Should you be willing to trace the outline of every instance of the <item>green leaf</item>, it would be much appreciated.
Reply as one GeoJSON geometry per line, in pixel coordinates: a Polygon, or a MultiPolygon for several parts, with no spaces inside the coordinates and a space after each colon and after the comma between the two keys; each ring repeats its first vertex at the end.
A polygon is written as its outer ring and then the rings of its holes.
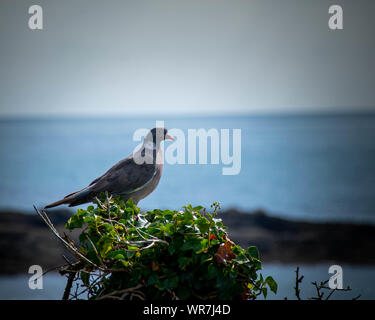
{"type": "Polygon", "coordinates": [[[209,221],[208,223],[207,219],[203,218],[199,218],[196,222],[197,225],[201,233],[204,234],[208,232],[209,228],[209,221]]]}
{"type": "Polygon", "coordinates": [[[208,267],[208,274],[209,278],[213,278],[217,277],[218,271],[217,267],[213,264],[211,263],[208,267]]]}
{"type": "Polygon", "coordinates": [[[202,245],[201,241],[199,238],[195,238],[189,237],[191,238],[186,239],[181,249],[181,250],[186,251],[190,250],[199,251],[204,248],[202,245]]]}
{"type": "Polygon", "coordinates": [[[179,268],[184,269],[192,260],[191,258],[185,257],[179,257],[178,260],[179,268]]]}
{"type": "Polygon", "coordinates": [[[135,246],[131,246],[129,245],[127,249],[130,250],[138,251],[139,249],[139,248],[135,246]]]}
{"type": "Polygon", "coordinates": [[[126,253],[126,251],[124,250],[114,250],[116,251],[112,251],[108,253],[107,257],[114,260],[125,259],[126,253]]]}
{"type": "Polygon", "coordinates": [[[129,198],[126,203],[126,207],[133,208],[134,207],[134,203],[132,199],[133,198],[129,198]]]}
{"type": "Polygon", "coordinates": [[[188,224],[193,222],[194,221],[194,217],[192,213],[189,211],[185,211],[184,216],[184,223],[188,224]]]}
{"type": "Polygon", "coordinates": [[[175,229],[175,225],[172,223],[167,223],[165,226],[165,230],[167,234],[168,235],[172,235],[174,233],[175,229]]]}
{"type": "Polygon", "coordinates": [[[251,246],[247,249],[247,253],[253,258],[259,259],[259,252],[257,248],[258,247],[252,246],[251,246]]]}
{"type": "Polygon", "coordinates": [[[84,285],[89,286],[90,274],[90,273],[83,271],[80,272],[80,277],[84,285]]]}
{"type": "Polygon", "coordinates": [[[168,251],[170,255],[173,255],[175,252],[176,251],[174,246],[173,245],[169,245],[171,246],[168,246],[168,251]]]}
{"type": "Polygon", "coordinates": [[[164,280],[163,283],[164,287],[167,288],[172,289],[177,287],[178,285],[179,279],[177,275],[173,275],[173,276],[164,280]]]}
{"type": "Polygon", "coordinates": [[[266,287],[264,287],[263,289],[262,287],[262,292],[265,299],[267,296],[267,294],[268,292],[266,287]]]}
{"type": "Polygon", "coordinates": [[[177,288],[177,295],[179,298],[180,299],[184,300],[188,299],[191,295],[190,288],[185,287],[185,286],[182,285],[177,288]]]}
{"type": "Polygon", "coordinates": [[[83,223],[89,223],[94,220],[94,217],[92,216],[86,216],[83,221],[85,222],[83,223]]]}
{"type": "Polygon", "coordinates": [[[68,221],[66,225],[66,228],[70,230],[77,228],[82,228],[84,222],[82,218],[82,217],[77,214],[74,214],[68,221]]]}
{"type": "Polygon", "coordinates": [[[160,283],[158,275],[156,273],[152,273],[148,278],[148,282],[147,280],[148,285],[152,285],[150,286],[157,284],[159,284],[160,283]]]}
{"type": "Polygon", "coordinates": [[[112,248],[112,241],[108,240],[105,240],[104,243],[101,248],[100,253],[101,257],[104,258],[105,258],[107,254],[112,248]]]}
{"type": "Polygon", "coordinates": [[[129,262],[124,260],[118,260],[123,267],[129,267],[129,262]]]}
{"type": "Polygon", "coordinates": [[[265,280],[265,281],[268,285],[271,291],[276,294],[277,292],[278,286],[275,280],[270,276],[268,276],[265,280]]]}
{"type": "Polygon", "coordinates": [[[198,212],[202,210],[203,209],[205,208],[202,206],[197,206],[193,208],[192,209],[192,210],[198,212]]]}

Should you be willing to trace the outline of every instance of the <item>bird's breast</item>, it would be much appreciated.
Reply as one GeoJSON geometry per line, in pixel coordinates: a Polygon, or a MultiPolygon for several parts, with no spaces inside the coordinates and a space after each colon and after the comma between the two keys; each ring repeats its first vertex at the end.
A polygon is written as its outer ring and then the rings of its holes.
{"type": "Polygon", "coordinates": [[[157,151],[156,156],[156,163],[157,167],[159,165],[161,165],[162,168],[164,163],[163,153],[161,149],[161,148],[157,151]]]}

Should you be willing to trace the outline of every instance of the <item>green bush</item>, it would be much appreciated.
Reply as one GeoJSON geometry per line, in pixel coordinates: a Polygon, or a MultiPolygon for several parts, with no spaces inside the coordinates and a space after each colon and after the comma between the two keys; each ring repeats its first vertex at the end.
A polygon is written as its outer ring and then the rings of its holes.
{"type": "MultiPolygon", "coordinates": [[[[119,198],[102,195],[95,206],[90,205],[86,210],[79,209],[67,222],[66,228],[72,230],[77,228],[82,229],[79,237],[80,245],[78,249],[80,262],[76,273],[82,282],[83,291],[89,299],[145,299],[149,300],[188,299],[255,299],[260,295],[267,296],[268,289],[276,293],[277,285],[271,276],[264,279],[259,272],[261,265],[257,248],[253,246],[245,250],[230,241],[221,220],[216,218],[219,207],[217,203],[213,204],[211,214],[202,207],[185,206],[182,211],[158,210],[143,212],[130,200],[126,203],[119,198]]],[[[80,298],[79,291],[72,298],[80,298]]]]}

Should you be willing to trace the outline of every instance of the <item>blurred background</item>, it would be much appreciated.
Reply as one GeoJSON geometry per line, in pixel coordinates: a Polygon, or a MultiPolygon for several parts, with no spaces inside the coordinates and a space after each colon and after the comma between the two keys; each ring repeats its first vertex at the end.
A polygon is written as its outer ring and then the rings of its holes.
{"type": "MultiPolygon", "coordinates": [[[[142,209],[165,208],[178,209],[187,203],[207,206],[219,200],[224,210],[236,209],[250,214],[259,208],[269,217],[297,222],[374,226],[375,218],[375,37],[375,3],[371,1],[293,1],[209,0],[53,1],[1,0],[0,7],[0,206],[3,222],[0,226],[0,248],[8,248],[15,240],[10,237],[11,230],[5,222],[12,213],[33,214],[32,204],[41,207],[85,186],[131,152],[138,143],[131,139],[137,128],[153,128],[156,120],[164,120],[167,129],[227,129],[240,128],[242,132],[242,168],[239,175],[225,176],[221,174],[222,165],[166,165],[158,188],[140,204],[142,209]],[[344,12],[344,30],[330,30],[328,9],[331,4],[340,4],[344,12]],[[33,3],[43,7],[43,30],[30,30],[28,9],[33,3]]],[[[332,259],[311,258],[302,270],[311,281],[327,279],[329,265],[344,263],[344,283],[353,287],[353,296],[360,294],[367,298],[375,298],[373,260],[364,258],[337,260],[332,252],[332,259]]],[[[45,290],[29,290],[27,268],[22,272],[13,268],[7,254],[0,250],[5,272],[0,277],[0,298],[19,299],[60,298],[66,279],[53,274],[45,278],[45,290]]],[[[265,270],[281,282],[279,298],[292,294],[295,265],[307,262],[297,256],[286,262],[275,258],[265,262],[265,270]]],[[[325,247],[330,239],[316,236],[315,241],[325,247]]],[[[354,245],[357,240],[352,234],[341,235],[354,245]]],[[[33,242],[26,236],[24,244],[33,242]]]]}

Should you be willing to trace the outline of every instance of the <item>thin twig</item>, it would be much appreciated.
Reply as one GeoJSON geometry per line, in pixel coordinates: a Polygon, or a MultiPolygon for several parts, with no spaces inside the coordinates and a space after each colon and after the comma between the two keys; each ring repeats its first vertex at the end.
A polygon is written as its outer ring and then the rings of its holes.
{"type": "Polygon", "coordinates": [[[296,278],[295,283],[296,284],[294,288],[295,290],[295,294],[298,300],[301,300],[300,293],[301,289],[299,288],[299,284],[303,282],[302,281],[304,277],[303,274],[300,278],[299,275],[299,267],[297,267],[296,271],[295,269],[296,274],[296,278]]]}
{"type": "Polygon", "coordinates": [[[78,256],[93,266],[98,269],[103,270],[102,268],[98,266],[79,252],[77,248],[74,247],[68,242],[60,236],[60,235],[52,223],[44,210],[43,209],[41,213],[34,205],[34,209],[52,231],[57,238],[74,254],[78,256]]]}
{"type": "Polygon", "coordinates": [[[138,295],[140,291],[136,289],[139,289],[143,287],[143,285],[139,284],[137,286],[121,290],[116,290],[111,292],[111,293],[98,297],[97,300],[111,299],[115,298],[120,300],[122,298],[117,296],[118,295],[123,295],[126,293],[128,293],[138,291],[138,295]]]}
{"type": "Polygon", "coordinates": [[[68,300],[70,295],[70,293],[73,283],[76,273],[72,272],[70,273],[69,273],[66,287],[63,295],[62,300],[68,300]]]}

